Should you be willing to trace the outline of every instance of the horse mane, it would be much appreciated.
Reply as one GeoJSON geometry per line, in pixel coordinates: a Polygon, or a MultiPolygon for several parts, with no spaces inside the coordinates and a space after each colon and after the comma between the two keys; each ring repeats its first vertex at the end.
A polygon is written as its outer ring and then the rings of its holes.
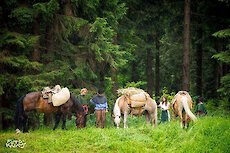
{"type": "Polygon", "coordinates": [[[137,88],[133,87],[127,87],[129,88],[119,89],[118,88],[117,93],[120,94],[128,96],[131,96],[136,94],[143,93],[148,97],[149,97],[149,94],[142,89],[137,88]]]}
{"type": "Polygon", "coordinates": [[[74,107],[75,108],[79,111],[85,112],[84,111],[84,109],[76,97],[71,93],[70,96],[71,100],[72,99],[74,107]]]}

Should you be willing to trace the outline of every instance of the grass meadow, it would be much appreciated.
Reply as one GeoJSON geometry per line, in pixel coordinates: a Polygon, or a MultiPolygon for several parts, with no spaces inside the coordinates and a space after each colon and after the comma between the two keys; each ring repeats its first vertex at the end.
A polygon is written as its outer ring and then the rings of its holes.
{"type": "Polygon", "coordinates": [[[105,153],[109,152],[114,153],[155,153],[163,152],[176,153],[205,153],[203,152],[212,153],[226,153],[230,152],[230,125],[229,114],[225,115],[220,115],[210,114],[205,117],[199,118],[196,123],[191,123],[189,128],[185,130],[179,127],[179,120],[174,121],[164,124],[159,123],[157,128],[153,128],[150,124],[146,123],[144,117],[137,117],[129,118],[129,128],[127,129],[119,128],[121,129],[116,129],[113,124],[109,114],[107,113],[106,128],[104,129],[95,128],[95,117],[92,113],[88,118],[87,127],[83,129],[76,129],[74,123],[74,118],[66,123],[68,130],[61,130],[60,124],[57,130],[53,131],[51,127],[41,127],[33,131],[31,129],[29,133],[14,134],[16,132],[12,129],[0,132],[0,153],[16,153],[20,152],[27,153],[88,153],[105,153]],[[20,139],[27,143],[24,148],[9,148],[5,147],[6,141],[9,139],[20,139]]]}

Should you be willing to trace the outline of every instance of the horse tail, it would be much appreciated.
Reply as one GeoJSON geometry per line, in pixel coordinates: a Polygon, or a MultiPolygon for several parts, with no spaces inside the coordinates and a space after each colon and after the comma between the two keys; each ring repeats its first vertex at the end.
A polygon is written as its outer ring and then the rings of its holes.
{"type": "Polygon", "coordinates": [[[189,107],[188,102],[188,98],[185,96],[183,96],[182,99],[182,103],[183,107],[185,110],[185,111],[192,120],[195,121],[197,120],[196,116],[192,113],[189,107]]]}
{"type": "Polygon", "coordinates": [[[114,117],[119,116],[120,117],[121,116],[121,112],[118,104],[121,97],[119,97],[116,101],[114,106],[113,113],[114,117]]]}
{"type": "Polygon", "coordinates": [[[23,102],[25,96],[21,96],[18,100],[16,104],[15,119],[15,125],[16,129],[20,129],[22,124],[23,116],[24,113],[23,102]]]}

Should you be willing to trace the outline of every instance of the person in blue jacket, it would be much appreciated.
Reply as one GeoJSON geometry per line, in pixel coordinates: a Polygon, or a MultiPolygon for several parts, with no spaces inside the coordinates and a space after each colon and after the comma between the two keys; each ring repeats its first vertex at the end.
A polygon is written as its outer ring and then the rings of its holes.
{"type": "Polygon", "coordinates": [[[99,89],[97,93],[90,101],[91,103],[95,105],[95,106],[94,110],[95,108],[96,120],[96,126],[98,129],[101,125],[101,128],[104,128],[105,126],[106,113],[108,108],[107,99],[103,93],[104,93],[103,89],[99,89]]]}

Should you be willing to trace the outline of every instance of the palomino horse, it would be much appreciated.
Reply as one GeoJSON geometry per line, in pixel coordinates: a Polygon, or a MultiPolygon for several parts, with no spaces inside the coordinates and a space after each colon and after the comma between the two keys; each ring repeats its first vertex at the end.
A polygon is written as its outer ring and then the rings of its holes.
{"type": "Polygon", "coordinates": [[[32,92],[27,94],[27,95],[22,97],[17,101],[15,117],[15,121],[16,131],[19,132],[21,128],[23,128],[23,132],[28,132],[27,123],[28,118],[28,114],[27,113],[31,111],[35,111],[45,113],[52,113],[56,112],[57,114],[56,118],[55,119],[55,124],[54,129],[56,129],[60,120],[61,115],[62,117],[62,122],[63,120],[62,129],[66,129],[66,119],[67,115],[70,120],[72,116],[72,112],[75,112],[77,117],[76,122],[76,126],[79,127],[85,127],[86,121],[86,116],[83,108],[76,98],[71,94],[69,100],[68,98],[67,102],[59,106],[53,106],[53,104],[52,103],[48,103],[48,100],[43,98],[41,92],[32,92]]]}
{"type": "MultiPolygon", "coordinates": [[[[134,109],[134,108],[131,108],[129,104],[128,103],[128,98],[125,96],[123,95],[117,99],[114,106],[113,112],[114,122],[117,128],[119,128],[121,120],[121,115],[123,115],[124,124],[124,128],[128,128],[127,121],[128,114],[130,113],[131,109],[134,109]]],[[[152,124],[155,128],[157,125],[157,105],[155,101],[152,98],[148,97],[144,106],[140,108],[135,108],[136,109],[138,109],[142,112],[138,113],[141,114],[145,111],[146,111],[145,116],[146,114],[146,119],[147,121],[151,121],[152,124]]]]}
{"type": "Polygon", "coordinates": [[[187,91],[179,91],[174,97],[172,100],[173,117],[175,120],[176,116],[179,116],[180,118],[180,124],[181,128],[187,128],[190,121],[190,118],[194,121],[198,120],[197,119],[195,115],[191,112],[192,106],[192,102],[193,102],[191,97],[187,91]],[[185,110],[185,113],[183,113],[183,110],[185,110]]]}

